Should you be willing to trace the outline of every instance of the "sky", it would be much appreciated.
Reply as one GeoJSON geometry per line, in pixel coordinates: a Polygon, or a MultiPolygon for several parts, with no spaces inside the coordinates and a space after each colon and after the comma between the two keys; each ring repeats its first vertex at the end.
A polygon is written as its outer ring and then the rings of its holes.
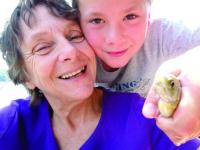
{"type": "Polygon", "coordinates": [[[165,17],[176,20],[181,20],[185,23],[192,28],[194,28],[198,26],[200,26],[200,1],[198,0],[152,0],[155,2],[153,2],[154,4],[152,8],[152,17],[154,18],[161,17],[165,17]]]}
{"type": "MultiPolygon", "coordinates": [[[[187,24],[192,28],[194,28],[200,25],[200,7],[199,9],[200,4],[200,0],[153,0],[153,4],[151,10],[151,18],[167,17],[168,18],[177,20],[177,19],[181,20],[187,24]]],[[[2,32],[4,25],[6,21],[9,17],[11,13],[11,12],[14,8],[19,0],[5,0],[0,6],[0,33],[2,32]]],[[[6,66],[1,57],[0,55],[0,69],[2,68],[6,68],[6,66]]],[[[71,2],[71,0],[67,0],[65,1],[71,2]]]]}

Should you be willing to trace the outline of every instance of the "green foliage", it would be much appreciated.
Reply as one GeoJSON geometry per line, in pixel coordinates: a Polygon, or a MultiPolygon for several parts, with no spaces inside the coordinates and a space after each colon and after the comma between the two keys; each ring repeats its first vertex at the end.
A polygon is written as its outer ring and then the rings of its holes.
{"type": "Polygon", "coordinates": [[[0,69],[0,82],[3,81],[9,81],[9,76],[8,78],[7,70],[3,69],[0,69]]]}

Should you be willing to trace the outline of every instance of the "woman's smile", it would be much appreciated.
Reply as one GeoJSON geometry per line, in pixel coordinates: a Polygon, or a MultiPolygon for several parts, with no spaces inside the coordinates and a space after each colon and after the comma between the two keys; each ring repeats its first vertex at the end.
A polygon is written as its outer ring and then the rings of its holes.
{"type": "Polygon", "coordinates": [[[74,78],[79,76],[85,72],[87,67],[85,66],[83,67],[82,67],[79,69],[73,72],[64,74],[65,75],[62,75],[58,78],[63,79],[69,79],[74,78]]]}

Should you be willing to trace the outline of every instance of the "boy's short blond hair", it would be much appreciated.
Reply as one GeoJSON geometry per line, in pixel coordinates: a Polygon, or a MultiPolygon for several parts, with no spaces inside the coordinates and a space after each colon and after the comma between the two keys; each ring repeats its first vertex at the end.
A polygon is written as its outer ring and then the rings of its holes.
{"type": "MultiPolygon", "coordinates": [[[[74,8],[78,8],[78,0],[72,0],[72,7],[74,8]]],[[[153,0],[145,0],[151,5],[153,0]]]]}

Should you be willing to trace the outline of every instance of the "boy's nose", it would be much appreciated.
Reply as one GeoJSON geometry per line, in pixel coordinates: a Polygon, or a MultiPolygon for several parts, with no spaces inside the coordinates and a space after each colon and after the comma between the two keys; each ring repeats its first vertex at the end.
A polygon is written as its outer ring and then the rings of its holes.
{"type": "Polygon", "coordinates": [[[60,43],[59,57],[59,61],[63,62],[65,61],[77,59],[76,58],[78,54],[78,51],[75,46],[66,39],[64,41],[63,39],[60,43]]]}
{"type": "Polygon", "coordinates": [[[111,45],[114,44],[118,44],[122,42],[124,38],[123,37],[124,32],[123,34],[123,28],[119,25],[111,25],[108,30],[106,34],[108,34],[104,37],[106,38],[106,43],[111,45]]]}

